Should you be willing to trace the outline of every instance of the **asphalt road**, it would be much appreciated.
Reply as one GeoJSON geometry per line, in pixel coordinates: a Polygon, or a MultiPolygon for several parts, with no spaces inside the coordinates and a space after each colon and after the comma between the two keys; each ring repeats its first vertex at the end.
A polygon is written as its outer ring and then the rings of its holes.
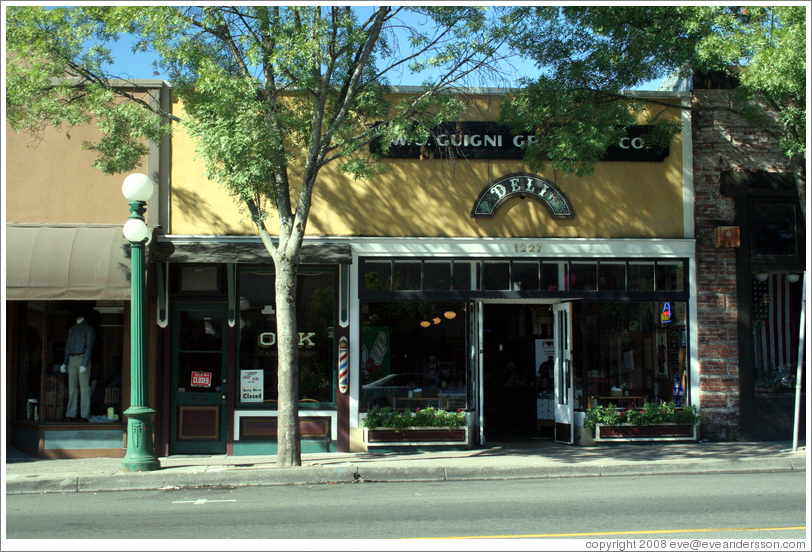
{"type": "MultiPolygon", "coordinates": [[[[625,549],[649,550],[640,543],[658,547],[651,539],[797,539],[806,537],[806,484],[804,472],[772,473],[540,479],[502,481],[378,483],[259,487],[196,490],[12,495],[6,496],[6,538],[11,539],[399,539],[429,538],[450,539],[464,537],[554,539],[606,539],[634,541],[636,546],[624,545],[625,549]]],[[[446,541],[442,547],[458,549],[464,541],[446,541]]],[[[411,550],[425,547],[414,541],[405,546],[411,550]]],[[[61,543],[59,549],[76,549],[72,543],[61,543]]],[[[209,548],[204,542],[194,548],[209,548]]]]}

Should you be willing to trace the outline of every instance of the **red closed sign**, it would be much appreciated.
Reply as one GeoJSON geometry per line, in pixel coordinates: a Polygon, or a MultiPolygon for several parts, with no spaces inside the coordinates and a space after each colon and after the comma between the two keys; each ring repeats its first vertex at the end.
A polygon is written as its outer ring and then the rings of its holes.
{"type": "Polygon", "coordinates": [[[192,372],[191,387],[210,387],[211,385],[212,374],[205,372],[192,372]]]}

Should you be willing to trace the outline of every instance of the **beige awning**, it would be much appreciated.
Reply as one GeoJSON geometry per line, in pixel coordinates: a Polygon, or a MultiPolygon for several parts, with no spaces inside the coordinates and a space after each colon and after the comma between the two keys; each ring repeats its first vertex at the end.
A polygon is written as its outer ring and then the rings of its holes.
{"type": "Polygon", "coordinates": [[[130,300],[130,259],[129,244],[122,234],[122,226],[104,225],[42,225],[8,224],[6,228],[6,298],[10,300],[130,300]]]}

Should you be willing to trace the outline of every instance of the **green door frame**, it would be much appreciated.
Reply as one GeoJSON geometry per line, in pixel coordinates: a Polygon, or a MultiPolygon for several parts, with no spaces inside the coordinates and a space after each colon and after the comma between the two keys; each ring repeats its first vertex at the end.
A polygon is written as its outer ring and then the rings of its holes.
{"type": "Polygon", "coordinates": [[[227,450],[228,356],[229,333],[226,304],[176,304],[172,314],[169,454],[225,454],[227,450]],[[183,313],[194,313],[191,318],[200,322],[200,336],[202,347],[196,347],[188,342],[183,344],[189,348],[181,349],[181,332],[186,329],[181,327],[183,313]],[[211,375],[197,378],[196,385],[190,376],[198,366],[201,373],[211,375]]]}

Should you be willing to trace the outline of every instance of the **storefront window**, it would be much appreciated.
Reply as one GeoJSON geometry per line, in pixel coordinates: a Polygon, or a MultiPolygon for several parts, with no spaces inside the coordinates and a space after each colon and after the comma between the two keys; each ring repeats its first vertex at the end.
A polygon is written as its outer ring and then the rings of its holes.
{"type": "Polygon", "coordinates": [[[412,291],[421,289],[421,263],[418,261],[396,261],[394,264],[394,289],[400,291],[412,291]]]}
{"type": "MultiPolygon", "coordinates": [[[[45,422],[62,422],[69,418],[96,423],[108,423],[116,421],[116,417],[108,416],[109,409],[120,418],[122,410],[123,327],[124,301],[16,301],[8,303],[10,323],[19,328],[20,335],[8,376],[14,379],[17,391],[15,419],[45,422]],[[82,356],[77,355],[75,383],[71,386],[70,354],[64,373],[60,370],[65,360],[69,333],[79,318],[92,330],[93,340],[81,342],[82,356]],[[87,364],[85,371],[80,373],[81,364],[87,364]],[[84,343],[91,344],[89,351],[85,351],[84,343]]],[[[75,351],[79,352],[80,345],[75,345],[75,351]]]]}
{"type": "Polygon", "coordinates": [[[802,247],[804,243],[804,232],[803,217],[797,204],[781,203],[754,200],[750,210],[751,219],[751,251],[753,255],[772,256],[796,256],[802,253],[802,247]]]}
{"type": "MultiPolygon", "coordinates": [[[[449,291],[451,288],[451,261],[426,261],[424,264],[424,286],[427,291],[449,291]]],[[[466,267],[459,267],[464,270],[466,267]]]]}
{"type": "Polygon", "coordinates": [[[656,291],[683,291],[684,287],[684,272],[683,263],[679,261],[673,262],[658,262],[655,269],[656,287],[656,291]]]}
{"type": "Polygon", "coordinates": [[[610,302],[585,304],[584,315],[585,342],[591,344],[585,350],[586,390],[589,405],[614,403],[618,406],[638,406],[647,401],[673,401],[682,407],[688,403],[689,375],[687,360],[686,304],[682,302],[661,302],[610,302]]]}
{"type": "Polygon", "coordinates": [[[630,262],[628,266],[628,287],[629,291],[654,291],[654,262],[630,262]]]}
{"type": "Polygon", "coordinates": [[[569,290],[593,291],[597,290],[597,264],[593,262],[582,263],[584,262],[572,262],[570,266],[571,273],[569,290]]]}
{"type": "Polygon", "coordinates": [[[465,409],[468,405],[467,393],[468,379],[465,358],[466,318],[463,304],[459,303],[366,303],[362,304],[361,407],[365,411],[381,404],[398,409],[432,406],[450,409],[465,409]]]}
{"type": "Polygon", "coordinates": [[[514,291],[523,290],[534,291],[539,289],[539,264],[536,262],[527,262],[515,261],[513,264],[513,279],[514,291]]]}
{"type": "MultiPolygon", "coordinates": [[[[274,280],[273,270],[261,268],[246,268],[239,271],[240,318],[238,391],[240,407],[253,408],[265,406],[275,409],[278,398],[278,361],[274,280]]],[[[299,274],[297,285],[297,326],[299,345],[300,405],[335,403],[334,325],[336,272],[328,269],[322,270],[310,269],[299,274]]]]}
{"type": "Polygon", "coordinates": [[[506,261],[485,261],[483,264],[483,270],[484,290],[510,290],[510,263],[506,261]]]}
{"type": "Polygon", "coordinates": [[[761,272],[753,275],[753,312],[752,316],[753,328],[753,342],[755,357],[755,391],[759,394],[784,393],[793,393],[795,389],[799,342],[799,333],[802,296],[802,279],[798,273],[771,273],[761,272]]]}
{"type": "Polygon", "coordinates": [[[599,266],[600,275],[599,278],[599,286],[602,291],[622,291],[626,289],[626,264],[622,262],[606,262],[602,261],[599,266]]]}

